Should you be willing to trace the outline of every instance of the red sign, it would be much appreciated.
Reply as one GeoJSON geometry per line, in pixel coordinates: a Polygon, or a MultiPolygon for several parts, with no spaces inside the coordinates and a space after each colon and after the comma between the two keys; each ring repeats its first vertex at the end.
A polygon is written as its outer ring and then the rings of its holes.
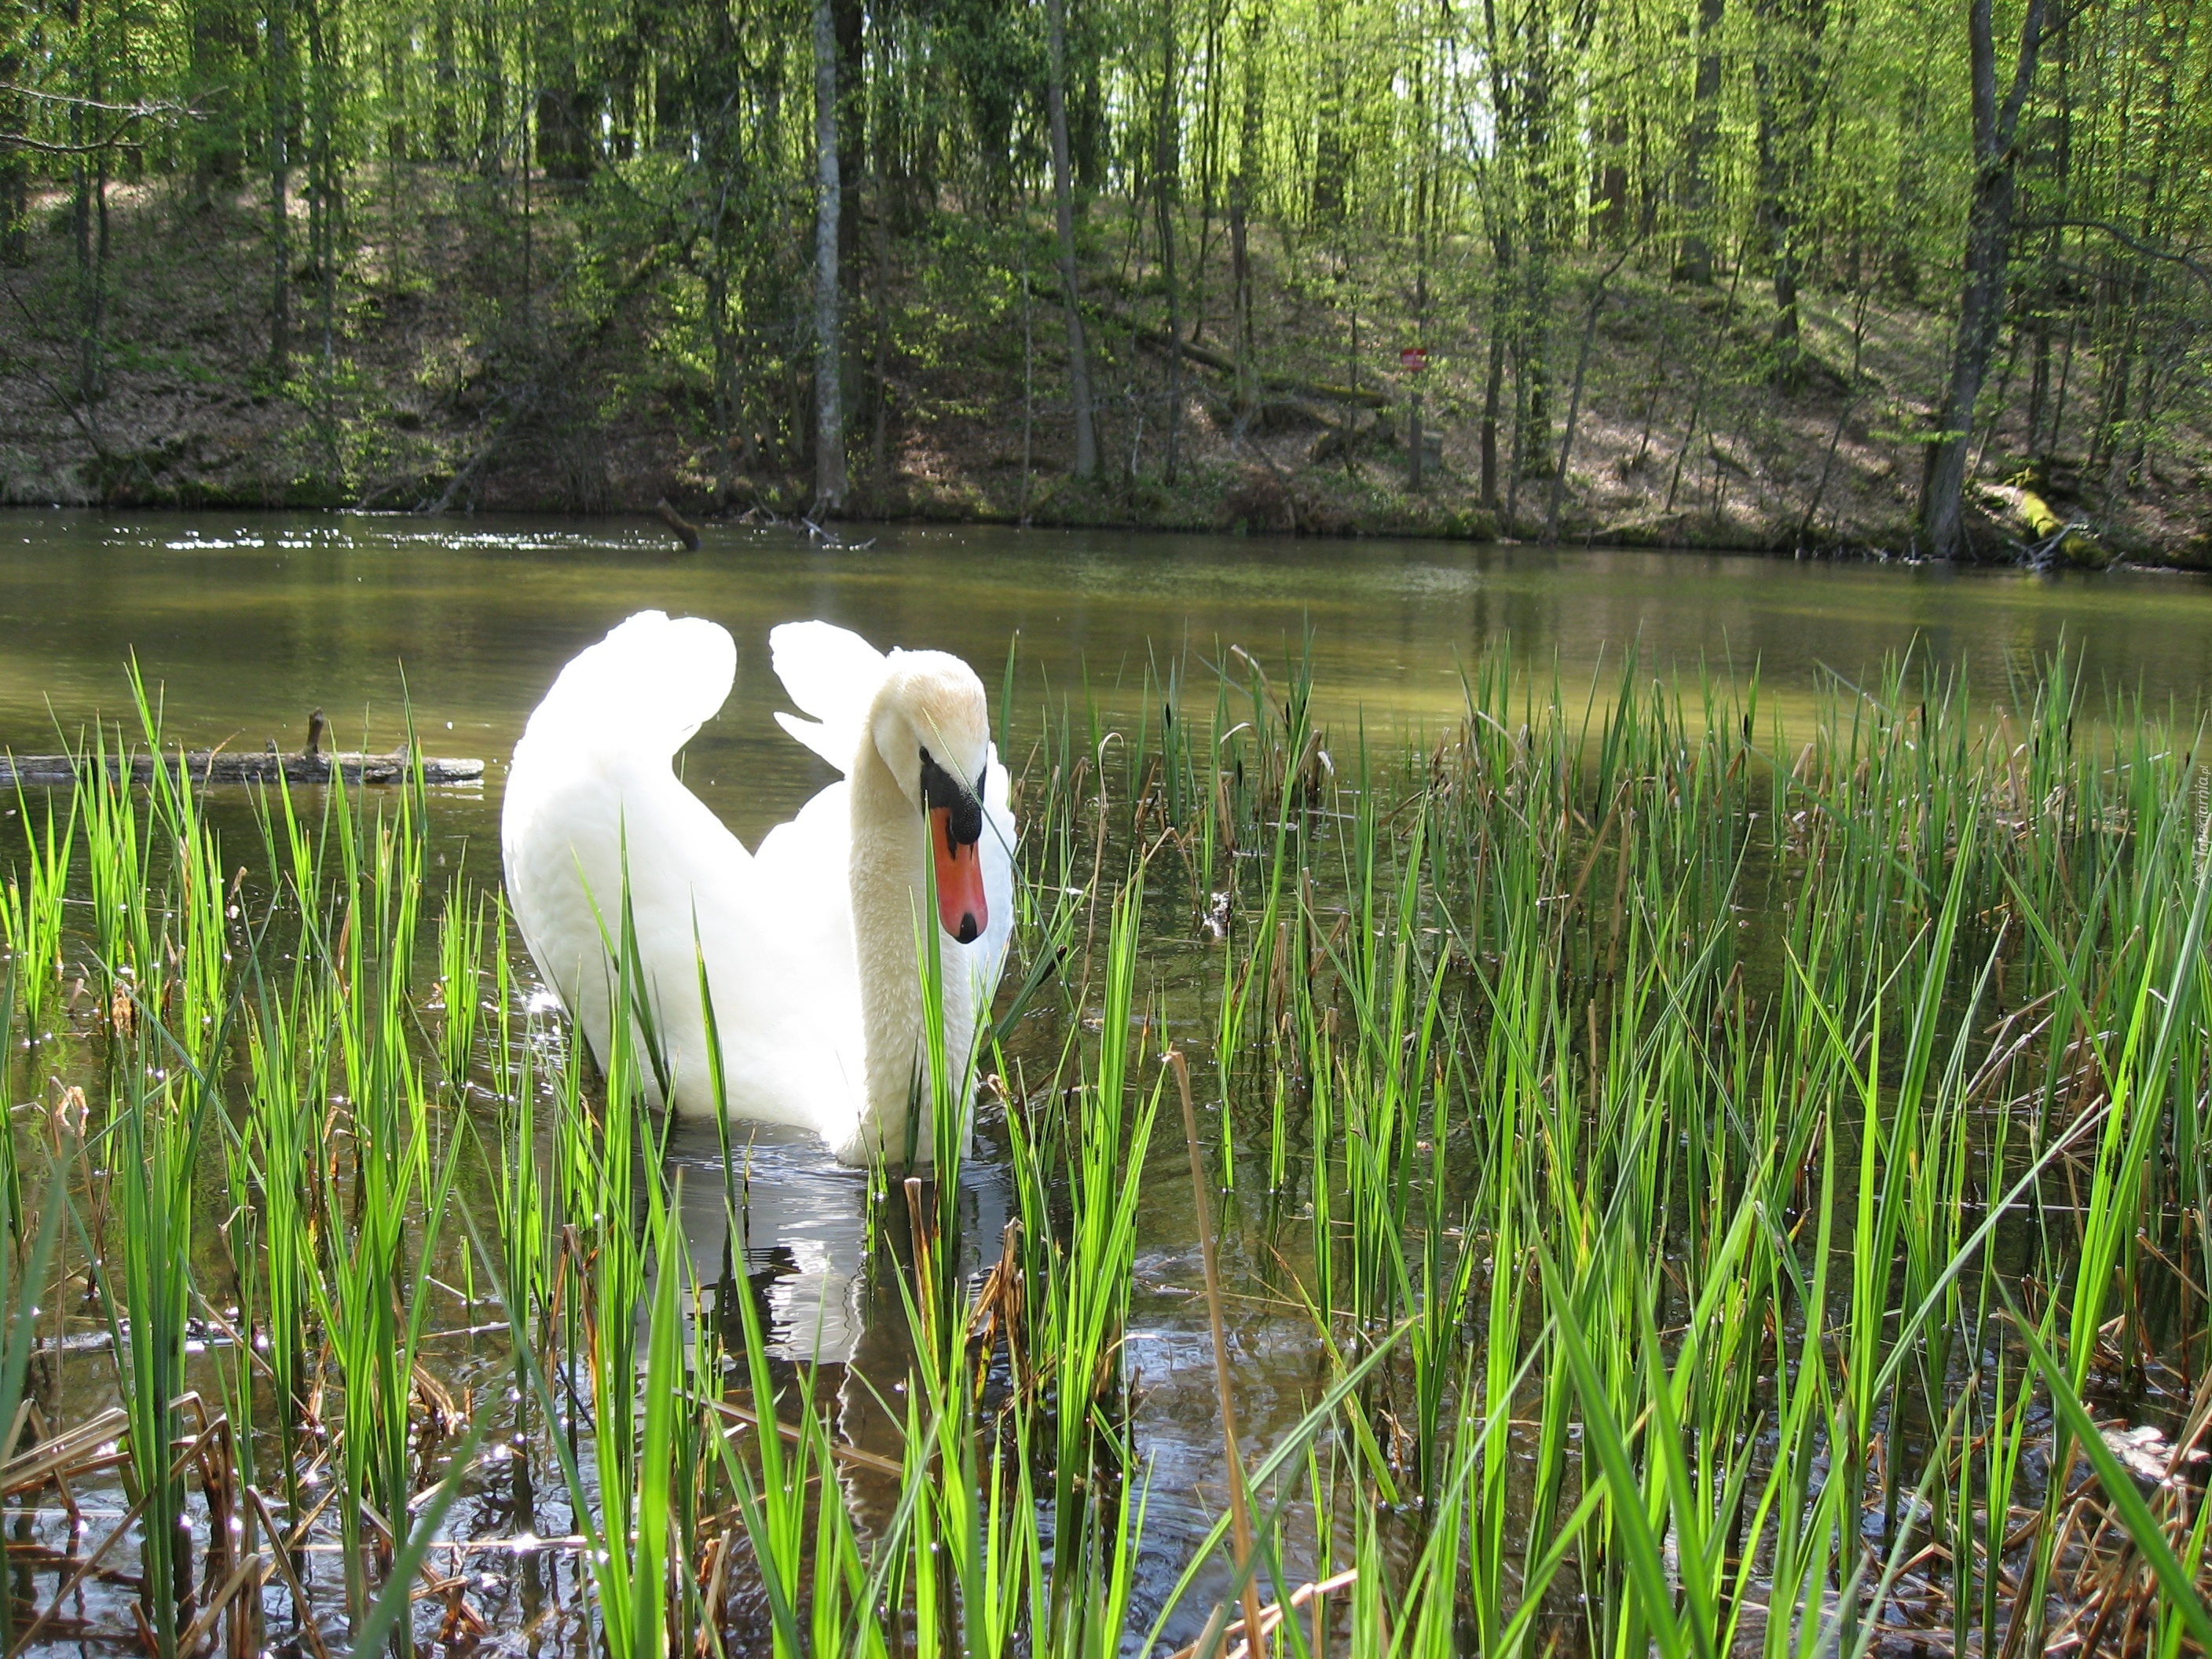
{"type": "Polygon", "coordinates": [[[1428,354],[1426,347],[1416,345],[1402,349],[1400,355],[1401,369],[1410,374],[1418,374],[1425,369],[1428,354]]]}

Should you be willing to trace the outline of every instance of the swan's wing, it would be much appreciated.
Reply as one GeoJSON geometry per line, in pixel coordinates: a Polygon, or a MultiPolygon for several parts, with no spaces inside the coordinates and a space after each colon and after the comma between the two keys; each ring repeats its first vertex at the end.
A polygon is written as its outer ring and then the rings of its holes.
{"type": "MultiPolygon", "coordinates": [[[[670,757],[726,699],[735,673],[735,645],[726,629],[701,618],[673,619],[658,611],[636,613],[566,664],[530,718],[515,749],[501,805],[501,846],[509,900],[531,954],[604,1060],[611,1024],[604,940],[619,934],[625,848],[630,869],[667,866],[666,823],[653,810],[654,795],[669,787],[690,799],[667,769],[670,757]]],[[[727,846],[684,849],[684,865],[744,864],[747,854],[724,833],[727,846]]]]}
{"type": "Polygon", "coordinates": [[[772,664],[789,697],[812,721],[780,712],[775,717],[790,735],[844,773],[856,753],[870,707],[886,669],[886,658],[856,634],[819,620],[782,624],[769,632],[772,664]]]}
{"type": "Polygon", "coordinates": [[[509,890],[526,942],[566,997],[571,990],[563,975],[574,959],[598,947],[599,929],[584,894],[594,866],[599,877],[618,868],[625,824],[624,782],[639,767],[665,762],[726,700],[735,675],[736,646],[726,630],[702,618],[672,619],[663,611],[635,613],[568,661],[532,714],[515,749],[502,802],[501,836],[509,890]]]}
{"type": "Polygon", "coordinates": [[[726,700],[733,682],[737,659],[734,641],[725,628],[701,617],[676,618],[657,611],[635,614],[568,662],[532,715],[517,751],[518,769],[535,738],[541,747],[666,760],[685,744],[726,700]]]}

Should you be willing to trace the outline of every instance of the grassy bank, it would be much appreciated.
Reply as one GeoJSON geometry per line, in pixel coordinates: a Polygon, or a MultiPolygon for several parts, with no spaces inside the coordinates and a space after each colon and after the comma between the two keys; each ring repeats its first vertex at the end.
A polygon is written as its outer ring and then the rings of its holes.
{"type": "MultiPolygon", "coordinates": [[[[1384,240],[1310,242],[1285,228],[1253,227],[1255,386],[1237,388],[1225,245],[1194,223],[1177,293],[1187,356],[1170,352],[1165,292],[1136,219],[1103,196],[1085,217],[1083,270],[1100,429],[1100,476],[1069,478],[1073,420],[1048,213],[928,214],[881,241],[864,226],[848,306],[851,511],[860,517],[1328,534],[1552,537],[1569,543],[1911,554],[1924,442],[1949,350],[1947,317],[1894,288],[1805,289],[1802,361],[1778,377],[1756,268],[1723,269],[1711,287],[1672,281],[1667,252],[1563,258],[1547,297],[1552,320],[1541,417],[1516,422],[1517,368],[1502,360],[1494,404],[1485,252],[1448,243],[1416,287],[1384,240]],[[1410,488],[1410,393],[1419,384],[1429,451],[1420,489],[1410,488]],[[1419,340],[1431,354],[1418,384],[1399,368],[1399,349],[1419,340]]],[[[690,517],[800,514],[811,497],[805,319],[776,313],[709,343],[690,249],[605,177],[587,200],[577,186],[398,162],[361,170],[347,242],[332,270],[295,272],[302,311],[281,373],[269,357],[265,209],[184,184],[117,185],[108,206],[98,365],[88,374],[82,276],[66,201],[46,201],[5,283],[19,326],[0,352],[0,499],[25,502],[646,512],[664,498],[690,517]]],[[[2029,455],[2021,361],[2002,360],[1972,487],[1978,547],[2000,559],[2042,543],[2060,556],[2203,565],[2212,554],[2212,462],[2195,392],[2184,388],[2135,458],[2094,463],[2099,360],[2069,346],[2029,455]]]]}
{"type": "MultiPolygon", "coordinates": [[[[1784,734],[1750,683],[1560,687],[1497,653],[1471,671],[1465,719],[1432,744],[1387,753],[1314,726],[1298,663],[1156,684],[1137,729],[1109,733],[1079,705],[1016,728],[1028,884],[985,1082],[932,1075],[938,1177],[869,1182],[872,1346],[847,1365],[795,1365],[762,1312],[777,1270],[750,1252],[686,1246],[682,1190],[642,1085],[658,1063],[649,1016],[596,1073],[520,958],[496,891],[435,870],[425,789],[215,803],[175,770],[137,791],[94,760],[76,792],[21,800],[7,829],[7,1131],[1,1142],[9,1640],[363,1650],[522,1640],[568,1652],[838,1654],[1227,1652],[1249,1615],[1277,1653],[1863,1653],[1894,1640],[1955,1652],[2212,1648],[2205,1550],[2207,1104],[2212,1095],[2212,873],[2195,728],[2085,698],[2063,665],[1981,694],[1910,669],[1831,695],[1812,729],[1784,734]],[[1013,1224],[975,1237],[956,1170],[966,1128],[1013,1192],[1013,1224]],[[1199,1520],[1164,1523],[1151,1459],[1165,1443],[1201,1459],[1199,1520]],[[1207,1403],[1179,1423],[1150,1403],[1180,1385],[1207,1403]]],[[[749,1158],[726,1141],[717,1209],[740,1237],[749,1158]]],[[[647,1009],[613,927],[621,993],[647,1009]]]]}

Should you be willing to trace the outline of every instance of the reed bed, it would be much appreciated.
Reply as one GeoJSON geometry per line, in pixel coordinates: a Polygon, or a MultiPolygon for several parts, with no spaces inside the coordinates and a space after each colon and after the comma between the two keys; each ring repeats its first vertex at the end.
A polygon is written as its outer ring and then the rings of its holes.
{"type": "Polygon", "coordinates": [[[617,994],[641,1014],[598,1067],[535,986],[495,885],[434,870],[428,789],[288,791],[217,804],[176,763],[135,789],[108,763],[126,744],[163,754],[159,705],[89,739],[76,793],[18,797],[0,890],[8,1124],[0,1142],[0,1456],[9,1652],[65,1642],[178,1655],[474,1648],[684,1656],[1616,1655],[2212,1651],[2206,1598],[2212,811],[2194,718],[2086,696],[2063,658],[1982,691],[1908,660],[1786,732],[1751,677],[1649,673],[1571,690],[1498,649],[1468,669],[1464,720],[1419,743],[1325,726],[1304,659],[1157,665],[1118,725],[1086,691],[1021,721],[1012,658],[1001,708],[1026,838],[1017,951],[972,1078],[925,1067],[935,1170],[870,1182],[866,1355],[830,1364],[773,1326],[745,1236],[744,1127],[725,1129],[720,1193],[687,1194],[644,1085],[662,1064],[626,918],[611,929],[617,994]],[[1152,1412],[1140,1337],[1188,1329],[1215,1411],[1193,1426],[1152,1412]],[[1151,1453],[1170,1435],[1217,1449],[1196,1495],[1158,1487],[1151,1453]],[[994,1170],[1013,1195],[1002,1232],[972,1229],[963,1168],[994,1170]],[[702,1198],[722,1210],[722,1243],[686,1238],[702,1198]],[[1239,1395],[1262,1382],[1277,1413],[1256,1431],[1239,1395]]]}

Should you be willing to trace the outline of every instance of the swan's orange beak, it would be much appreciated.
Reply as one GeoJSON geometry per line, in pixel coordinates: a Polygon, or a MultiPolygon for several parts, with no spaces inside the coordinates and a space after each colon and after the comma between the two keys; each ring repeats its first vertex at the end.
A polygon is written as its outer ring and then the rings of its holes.
{"type": "Polygon", "coordinates": [[[988,924],[988,913],[980,858],[980,840],[961,842],[953,836],[951,809],[939,807],[929,811],[939,919],[944,930],[963,945],[978,939],[988,924]]]}

